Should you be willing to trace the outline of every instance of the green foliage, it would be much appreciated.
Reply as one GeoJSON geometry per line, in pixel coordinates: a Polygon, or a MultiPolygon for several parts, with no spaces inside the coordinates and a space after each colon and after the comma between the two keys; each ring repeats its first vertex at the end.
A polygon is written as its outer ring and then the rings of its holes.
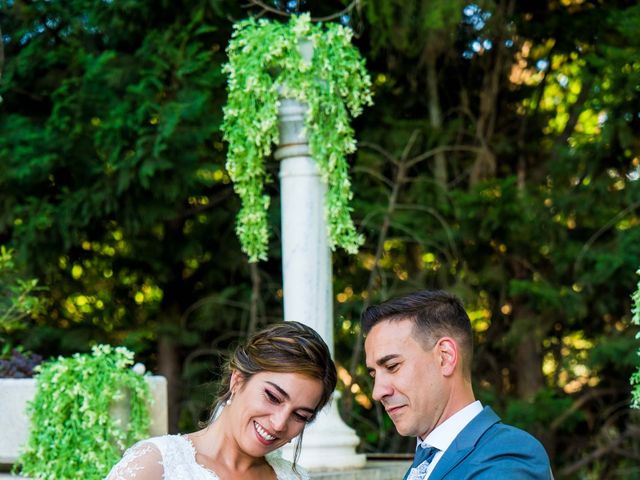
{"type": "Polygon", "coordinates": [[[72,478],[103,479],[121,455],[125,448],[148,435],[150,391],[144,377],[134,372],[130,367],[133,363],[133,353],[122,347],[113,348],[107,345],[100,345],[93,348],[91,354],[75,354],[71,357],[61,357],[47,362],[38,367],[36,395],[28,407],[30,418],[30,436],[25,450],[18,461],[22,474],[34,479],[60,480],[72,478]],[[126,426],[110,415],[117,401],[123,401],[130,410],[126,426]]]}
{"type": "MultiPolygon", "coordinates": [[[[513,2],[478,1],[473,4],[443,0],[400,1],[370,0],[348,12],[356,34],[353,41],[367,61],[377,102],[351,124],[360,142],[351,172],[354,219],[366,238],[356,257],[339,250],[333,255],[336,359],[353,377],[340,402],[347,421],[357,430],[365,452],[411,452],[416,441],[398,436],[385,411],[371,399],[371,384],[357,347],[359,315],[364,305],[424,287],[449,289],[463,296],[475,328],[474,382],[477,396],[502,414],[540,436],[549,449],[557,479],[638,477],[635,411],[626,410],[638,344],[629,328],[629,295],[639,279],[634,273],[640,264],[639,95],[640,9],[635,1],[513,2]],[[442,148],[449,181],[446,192],[438,195],[433,148],[442,148]],[[470,175],[485,156],[489,152],[496,168],[486,181],[471,185],[470,175]],[[429,107],[437,100],[443,127],[432,126],[429,107]],[[522,392],[529,372],[541,372],[534,391],[522,392]],[[437,93],[429,89],[427,65],[431,66],[437,93]]],[[[211,377],[224,353],[255,326],[282,318],[281,269],[277,251],[249,270],[233,230],[239,203],[224,165],[226,158],[220,127],[225,98],[224,53],[232,31],[232,19],[266,12],[224,0],[91,2],[86,0],[0,1],[0,19],[5,49],[0,108],[0,242],[12,247],[28,275],[50,286],[51,309],[33,320],[29,335],[6,336],[47,356],[86,350],[89,344],[116,342],[132,347],[152,368],[161,363],[182,374],[171,410],[179,412],[181,431],[195,429],[212,396],[211,377]]],[[[306,1],[313,16],[335,13],[335,2],[306,1]]],[[[278,198],[272,194],[268,225],[278,215],[278,198]]],[[[248,124],[264,120],[257,114],[243,119],[248,124]]]]}
{"type": "MultiPolygon", "coordinates": [[[[635,408],[640,408],[640,365],[631,377],[632,391],[632,406],[635,408]]],[[[640,325],[640,282],[638,282],[637,288],[632,297],[633,304],[632,309],[632,323],[636,325],[640,325]]],[[[636,338],[640,338],[640,331],[636,336],[636,338]]],[[[636,354],[640,357],[640,348],[636,354]]],[[[636,273],[640,274],[640,270],[636,273]]]]}
{"type": "Polygon", "coordinates": [[[376,32],[372,37],[373,53],[390,47],[402,51],[410,57],[418,55],[423,49],[430,48],[433,41],[439,45],[450,43],[454,37],[453,33],[458,25],[462,15],[462,10],[466,2],[459,0],[424,0],[409,2],[401,0],[369,0],[364,5],[364,12],[369,22],[376,32]],[[428,39],[428,43],[416,42],[416,37],[428,39]]]}
{"type": "Polygon", "coordinates": [[[595,337],[593,347],[589,349],[588,359],[584,363],[592,368],[601,369],[613,365],[617,368],[623,370],[633,369],[637,364],[637,348],[638,342],[633,335],[629,335],[627,331],[623,331],[618,334],[603,335],[595,337]]]}
{"type": "Polygon", "coordinates": [[[16,250],[16,257],[50,289],[47,315],[37,319],[29,335],[11,339],[47,356],[86,351],[94,343],[123,343],[138,352],[150,351],[160,332],[158,324],[178,322],[181,313],[206,292],[224,288],[233,274],[235,283],[243,286],[242,269],[245,263],[233,233],[233,211],[238,208],[224,167],[225,155],[220,130],[225,79],[221,69],[231,24],[218,15],[236,15],[230,4],[222,12],[218,1],[178,2],[90,2],[83,0],[25,3],[0,1],[0,22],[3,34],[5,57],[0,93],[4,100],[0,107],[0,238],[16,250]]]}
{"type": "Polygon", "coordinates": [[[31,314],[43,313],[46,302],[34,293],[44,290],[38,284],[38,279],[23,279],[18,276],[14,259],[14,252],[3,245],[0,248],[0,334],[7,333],[26,328],[26,320],[31,314]]]}
{"type": "Polygon", "coordinates": [[[584,420],[584,415],[580,410],[570,411],[573,401],[568,396],[559,394],[550,390],[543,390],[538,393],[534,399],[530,401],[526,401],[518,399],[512,399],[508,402],[508,406],[502,417],[505,423],[511,424],[527,430],[532,430],[538,425],[551,425],[553,421],[567,412],[571,412],[563,424],[564,431],[572,431],[580,422],[584,420]]]}
{"type": "Polygon", "coordinates": [[[355,151],[354,132],[349,123],[349,115],[358,116],[364,105],[371,104],[370,80],[358,51],[351,44],[352,31],[336,24],[312,25],[308,15],[293,16],[287,24],[250,19],[238,23],[227,50],[229,61],[225,68],[228,78],[228,102],[226,106],[223,128],[229,146],[226,167],[242,202],[236,229],[243,249],[252,262],[267,258],[268,229],[266,212],[270,198],[263,193],[263,183],[269,180],[263,160],[271,154],[272,144],[278,143],[278,109],[280,97],[295,99],[308,105],[305,123],[309,138],[310,150],[328,187],[325,209],[331,249],[339,246],[354,254],[363,240],[356,232],[350,216],[349,202],[352,196],[346,155],[355,151]],[[310,42],[314,48],[310,64],[299,51],[300,42],[310,42]]]}

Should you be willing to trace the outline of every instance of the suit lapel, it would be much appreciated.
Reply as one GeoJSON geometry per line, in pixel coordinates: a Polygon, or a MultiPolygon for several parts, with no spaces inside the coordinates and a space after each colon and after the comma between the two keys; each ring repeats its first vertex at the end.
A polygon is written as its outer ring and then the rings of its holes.
{"type": "Polygon", "coordinates": [[[440,459],[429,477],[429,480],[440,480],[445,477],[447,473],[455,467],[468,456],[475,446],[480,437],[492,426],[501,420],[490,407],[484,407],[483,411],[476,416],[458,435],[440,459]]]}

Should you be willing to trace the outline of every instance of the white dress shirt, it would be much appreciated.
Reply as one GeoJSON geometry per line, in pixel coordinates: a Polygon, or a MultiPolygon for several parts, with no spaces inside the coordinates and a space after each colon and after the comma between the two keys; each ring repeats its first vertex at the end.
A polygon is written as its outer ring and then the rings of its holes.
{"type": "Polygon", "coordinates": [[[427,480],[444,453],[458,435],[483,409],[481,402],[477,400],[468,405],[450,417],[437,427],[424,439],[417,438],[417,445],[424,447],[432,446],[438,448],[438,451],[429,465],[424,475],[421,480],[427,480]]]}

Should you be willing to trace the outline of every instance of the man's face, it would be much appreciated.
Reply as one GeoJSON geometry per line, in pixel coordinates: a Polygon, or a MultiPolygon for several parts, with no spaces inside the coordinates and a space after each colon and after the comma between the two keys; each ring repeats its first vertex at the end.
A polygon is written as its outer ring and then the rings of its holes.
{"type": "Polygon", "coordinates": [[[373,398],[381,402],[394,423],[399,434],[405,436],[419,436],[423,438],[444,420],[442,416],[446,405],[449,392],[440,367],[441,363],[438,347],[425,350],[415,334],[413,321],[409,320],[383,321],[375,325],[365,339],[366,365],[374,381],[373,398]]]}

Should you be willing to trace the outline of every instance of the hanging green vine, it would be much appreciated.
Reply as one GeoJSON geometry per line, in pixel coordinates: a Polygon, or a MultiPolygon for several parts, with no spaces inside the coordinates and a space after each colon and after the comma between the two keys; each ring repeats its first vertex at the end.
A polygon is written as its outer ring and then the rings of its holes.
{"type": "MultiPolygon", "coordinates": [[[[632,393],[632,407],[636,408],[640,408],[640,365],[631,377],[632,393]]],[[[632,294],[632,300],[633,304],[632,309],[632,323],[640,326],[640,281],[635,292],[632,294]]],[[[640,333],[636,334],[636,338],[640,338],[640,333]]],[[[636,273],[640,275],[640,269],[636,273]]],[[[640,350],[636,353],[640,356],[640,350]]]]}
{"type": "Polygon", "coordinates": [[[350,253],[356,253],[364,238],[356,232],[350,213],[351,187],[346,156],[355,151],[356,145],[349,118],[360,114],[363,106],[372,104],[370,80],[359,52],[351,43],[352,30],[336,24],[314,25],[306,14],[292,17],[288,23],[249,19],[238,23],[227,51],[229,59],[223,70],[228,74],[228,101],[224,111],[223,134],[229,145],[226,167],[242,204],[237,220],[236,230],[243,250],[252,262],[266,259],[268,239],[267,212],[270,198],[264,194],[264,183],[269,180],[263,160],[271,154],[273,144],[278,144],[278,109],[280,96],[309,104],[305,122],[311,153],[328,188],[325,210],[330,248],[339,246],[350,253]],[[313,55],[310,63],[304,60],[298,47],[302,38],[313,44],[313,55]]]}
{"type": "Polygon", "coordinates": [[[70,357],[60,357],[36,367],[41,371],[36,378],[36,393],[28,408],[30,419],[30,435],[24,452],[17,463],[22,475],[34,479],[60,480],[74,478],[93,480],[103,479],[122,454],[125,448],[148,435],[150,421],[148,409],[150,398],[149,388],[144,378],[129,368],[133,361],[133,353],[123,347],[113,348],[107,345],[93,347],[92,354],[77,354],[70,357]],[[126,396],[129,406],[129,417],[126,425],[120,425],[110,414],[113,404],[126,396]]]}

